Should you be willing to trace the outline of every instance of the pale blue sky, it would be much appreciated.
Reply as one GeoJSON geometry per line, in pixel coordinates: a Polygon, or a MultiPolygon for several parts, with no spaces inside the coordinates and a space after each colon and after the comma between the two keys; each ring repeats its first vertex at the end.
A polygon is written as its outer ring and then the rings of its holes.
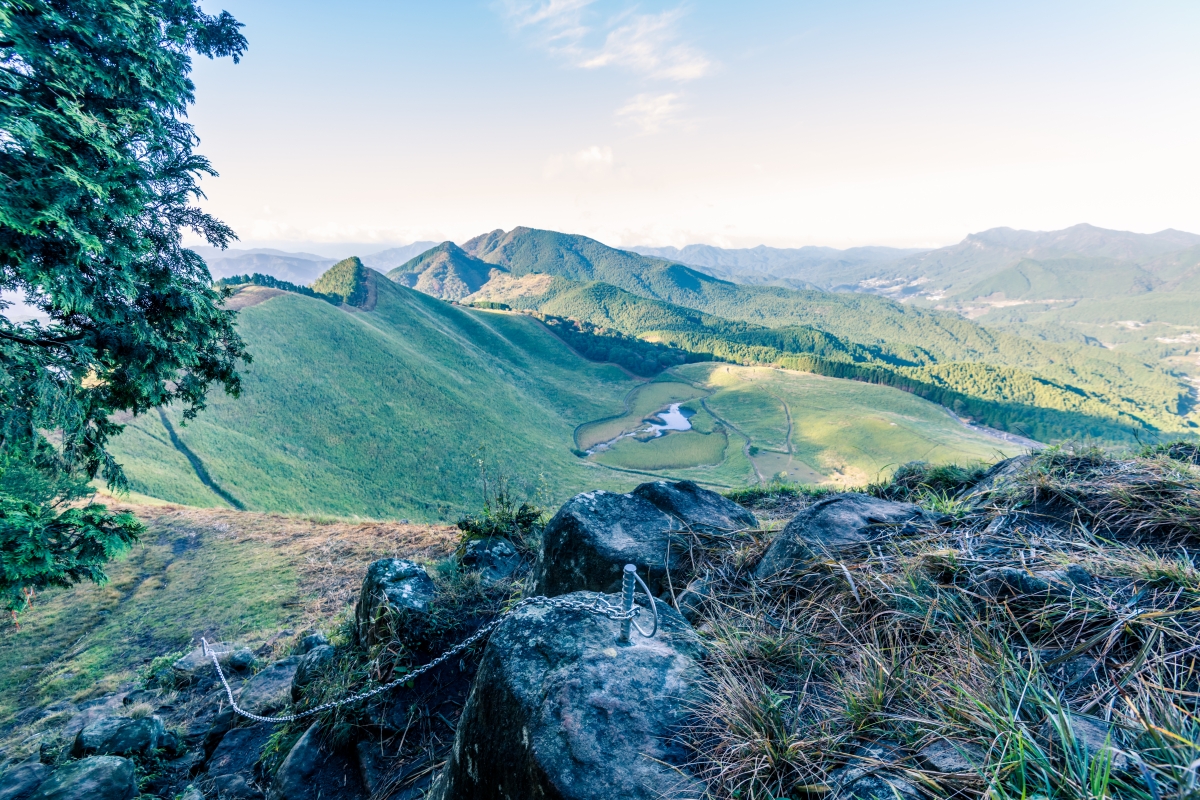
{"type": "Polygon", "coordinates": [[[685,3],[560,0],[480,2],[309,2],[302,0],[205,0],[207,10],[229,9],[244,24],[251,48],[242,63],[196,61],[198,103],[191,117],[221,178],[206,181],[207,207],[233,225],[246,244],[465,238],[486,230],[524,225],[585,233],[612,244],[940,245],[995,225],[1051,230],[1080,222],[1145,232],[1170,227],[1200,231],[1200,3],[1019,2],[685,3]]]}

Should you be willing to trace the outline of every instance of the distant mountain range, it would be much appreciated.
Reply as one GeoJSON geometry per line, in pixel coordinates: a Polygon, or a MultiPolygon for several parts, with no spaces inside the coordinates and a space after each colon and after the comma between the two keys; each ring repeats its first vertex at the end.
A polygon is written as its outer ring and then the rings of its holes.
{"type": "Polygon", "coordinates": [[[733,282],[874,293],[905,299],[923,299],[952,307],[989,297],[993,303],[1020,300],[1062,300],[1145,293],[1161,289],[1169,291],[1200,291],[1200,235],[1168,229],[1151,235],[1117,231],[1081,224],[1060,231],[1038,232],[999,228],[971,234],[958,244],[933,250],[906,250],[882,247],[864,247],[841,250],[820,247],[724,249],[707,245],[628,248],[635,252],[682,263],[733,282]]]}

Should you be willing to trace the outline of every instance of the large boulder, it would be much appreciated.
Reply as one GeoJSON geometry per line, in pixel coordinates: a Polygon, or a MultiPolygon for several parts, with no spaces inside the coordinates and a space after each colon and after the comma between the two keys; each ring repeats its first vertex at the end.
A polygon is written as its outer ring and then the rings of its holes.
{"type": "Polygon", "coordinates": [[[756,569],[756,577],[765,578],[816,557],[835,555],[840,551],[872,542],[886,534],[889,527],[910,521],[923,513],[915,504],[893,502],[858,493],[842,493],[820,500],[796,515],[772,542],[756,569]]]}
{"type": "Polygon", "coordinates": [[[315,800],[334,797],[352,800],[365,796],[357,769],[343,753],[330,750],[323,746],[319,725],[315,722],[294,745],[275,775],[269,796],[271,800],[315,800]]]}
{"type": "Polygon", "coordinates": [[[32,796],[31,800],[131,800],[138,794],[135,766],[131,760],[116,756],[94,756],[67,763],[54,771],[52,775],[44,781],[32,796]]]}
{"type": "MultiPolygon", "coordinates": [[[[704,789],[682,769],[688,754],[678,740],[681,725],[704,674],[698,664],[703,648],[696,634],[672,608],[656,600],[660,619],[658,634],[648,639],[634,633],[627,645],[617,641],[621,623],[593,612],[546,606],[528,606],[512,614],[492,633],[459,723],[450,758],[431,792],[435,800],[500,800],[541,797],[568,800],[696,798],[704,789]]],[[[595,592],[578,592],[567,597],[589,603],[598,598],[595,592]]]]}
{"type": "Polygon", "coordinates": [[[550,597],[578,591],[615,592],[620,589],[625,564],[635,564],[653,592],[658,593],[665,589],[667,569],[676,569],[682,550],[670,547],[670,534],[680,526],[674,519],[640,496],[602,491],[592,491],[575,496],[561,508],[546,526],[536,571],[536,592],[550,597]]]}
{"type": "Polygon", "coordinates": [[[271,664],[253,676],[242,688],[238,697],[238,705],[244,710],[253,714],[265,716],[281,711],[290,703],[293,677],[301,660],[300,656],[291,656],[271,664]]]}
{"type": "Polygon", "coordinates": [[[391,558],[375,561],[369,566],[355,610],[355,632],[360,644],[368,646],[387,637],[389,617],[393,615],[426,614],[436,594],[436,588],[424,568],[413,562],[402,559],[391,558]]]}
{"type": "Polygon", "coordinates": [[[750,511],[712,491],[704,489],[690,481],[673,482],[657,481],[640,485],[631,493],[648,501],[660,510],[677,519],[685,528],[713,533],[733,532],[757,527],[757,520],[750,511]]]}
{"type": "Polygon", "coordinates": [[[158,749],[164,741],[166,732],[162,720],[156,716],[134,718],[119,716],[108,716],[90,723],[77,734],[72,747],[72,755],[79,757],[89,755],[119,755],[148,754],[158,749]]]}
{"type": "Polygon", "coordinates": [[[46,765],[36,762],[26,762],[10,768],[0,775],[0,800],[27,800],[47,778],[51,771],[46,765]]]}
{"type": "Polygon", "coordinates": [[[324,644],[316,647],[301,657],[295,670],[291,685],[291,696],[293,701],[300,701],[304,688],[310,684],[326,671],[333,661],[337,651],[332,645],[324,644]]]}

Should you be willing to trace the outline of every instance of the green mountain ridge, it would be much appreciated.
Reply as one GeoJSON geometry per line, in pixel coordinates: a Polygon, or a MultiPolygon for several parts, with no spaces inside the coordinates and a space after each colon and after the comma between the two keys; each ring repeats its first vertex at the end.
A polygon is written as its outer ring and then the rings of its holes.
{"type": "Polygon", "coordinates": [[[441,299],[459,300],[479,290],[489,279],[491,270],[498,268],[470,255],[449,240],[426,251],[387,273],[387,277],[402,285],[441,299]]]}

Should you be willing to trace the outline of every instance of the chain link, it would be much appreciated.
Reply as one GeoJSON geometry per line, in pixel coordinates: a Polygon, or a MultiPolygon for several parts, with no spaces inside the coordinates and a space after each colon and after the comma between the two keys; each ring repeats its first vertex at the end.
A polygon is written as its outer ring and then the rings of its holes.
{"type": "MultiPolygon", "coordinates": [[[[536,596],[521,600],[510,609],[479,629],[465,640],[431,661],[397,679],[368,691],[339,700],[326,703],[296,714],[269,717],[253,714],[237,706],[232,689],[227,680],[219,661],[219,656],[228,654],[233,651],[218,652],[210,649],[206,640],[201,638],[203,651],[210,656],[229,700],[232,710],[238,715],[257,722],[276,723],[290,722],[310,717],[327,710],[362,701],[412,681],[466,650],[489,634],[508,616],[526,607],[536,606],[595,613],[617,621],[632,620],[637,616],[638,609],[636,605],[628,612],[598,596],[590,602],[572,599],[568,597],[554,598],[536,596]]],[[[657,624],[657,609],[654,610],[657,624]]]]}

